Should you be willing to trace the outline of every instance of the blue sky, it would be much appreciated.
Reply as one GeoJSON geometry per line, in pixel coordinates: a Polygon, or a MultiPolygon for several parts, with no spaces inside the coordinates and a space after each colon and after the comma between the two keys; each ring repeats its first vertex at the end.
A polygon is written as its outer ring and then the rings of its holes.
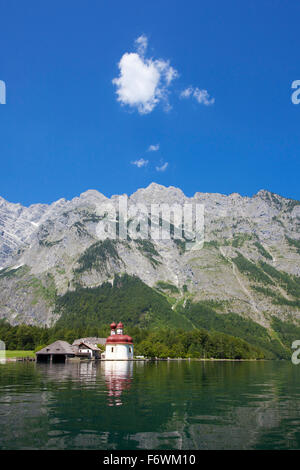
{"type": "Polygon", "coordinates": [[[8,200],[28,205],[39,202],[48,203],[63,197],[69,199],[88,189],[96,189],[106,195],[130,193],[155,181],[160,184],[178,186],[190,197],[197,191],[229,194],[233,192],[251,196],[261,188],[300,200],[299,169],[300,106],[291,103],[291,83],[300,78],[299,42],[300,4],[297,0],[255,0],[248,2],[238,0],[176,1],[80,1],[0,0],[0,80],[5,81],[7,89],[6,104],[0,106],[0,195],[8,200]],[[160,148],[149,151],[151,144],[160,148]]]}

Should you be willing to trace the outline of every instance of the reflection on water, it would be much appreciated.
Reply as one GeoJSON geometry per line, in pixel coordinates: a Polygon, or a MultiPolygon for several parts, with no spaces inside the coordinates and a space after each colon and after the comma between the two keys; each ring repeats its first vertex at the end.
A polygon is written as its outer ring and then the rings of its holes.
{"type": "Polygon", "coordinates": [[[182,361],[151,363],[124,361],[88,362],[82,361],[65,364],[47,364],[19,363],[0,365],[0,448],[9,449],[49,448],[70,449],[133,449],[137,448],[156,449],[243,449],[250,448],[267,449],[300,448],[300,368],[287,362],[232,363],[192,362],[182,361]]]}
{"type": "Polygon", "coordinates": [[[5,344],[1,339],[0,342],[0,364],[5,364],[6,362],[6,348],[5,344]]]}
{"type": "Polygon", "coordinates": [[[133,372],[133,361],[106,361],[102,363],[101,372],[103,371],[105,376],[106,385],[108,390],[108,406],[118,406],[122,405],[121,395],[124,390],[129,390],[132,378],[133,372]]]}
{"type": "Polygon", "coordinates": [[[82,361],[78,360],[73,362],[58,364],[60,363],[50,363],[36,362],[35,367],[36,371],[55,380],[56,379],[60,381],[72,380],[86,383],[95,382],[97,375],[97,367],[95,362],[91,361],[82,361]]]}
{"type": "Polygon", "coordinates": [[[124,390],[129,390],[133,374],[133,361],[106,361],[98,363],[91,361],[78,361],[66,364],[36,363],[36,369],[49,377],[61,381],[71,379],[74,381],[84,381],[85,387],[94,383],[99,379],[104,378],[108,393],[107,394],[108,399],[107,402],[108,406],[118,406],[122,405],[121,395],[124,390]]]}

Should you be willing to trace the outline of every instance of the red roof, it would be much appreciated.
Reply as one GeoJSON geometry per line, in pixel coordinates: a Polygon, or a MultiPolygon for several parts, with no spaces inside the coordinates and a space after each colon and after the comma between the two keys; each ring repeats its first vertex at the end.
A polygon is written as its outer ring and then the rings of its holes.
{"type": "Polygon", "coordinates": [[[117,326],[117,328],[123,328],[123,326],[122,322],[119,322],[117,326]]]}
{"type": "Polygon", "coordinates": [[[116,334],[108,337],[106,341],[106,344],[117,344],[115,343],[124,344],[133,344],[133,340],[131,336],[125,335],[116,334]]]}
{"type": "Polygon", "coordinates": [[[115,329],[117,326],[115,322],[114,322],[112,323],[111,323],[110,327],[111,329],[115,329]]]}

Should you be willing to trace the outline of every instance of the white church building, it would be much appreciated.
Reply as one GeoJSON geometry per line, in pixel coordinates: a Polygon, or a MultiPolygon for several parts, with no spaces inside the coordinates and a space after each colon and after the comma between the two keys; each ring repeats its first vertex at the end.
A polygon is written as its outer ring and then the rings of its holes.
{"type": "Polygon", "coordinates": [[[123,324],[119,321],[118,325],[114,322],[110,325],[111,331],[110,336],[106,339],[105,360],[133,360],[133,341],[131,337],[123,334],[123,324]]]}

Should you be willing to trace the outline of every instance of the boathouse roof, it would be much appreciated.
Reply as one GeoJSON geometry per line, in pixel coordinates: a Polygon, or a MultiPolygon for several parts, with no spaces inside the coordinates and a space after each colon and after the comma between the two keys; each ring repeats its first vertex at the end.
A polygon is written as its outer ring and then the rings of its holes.
{"type": "Polygon", "coordinates": [[[58,340],[42,349],[36,352],[37,355],[43,355],[41,354],[50,355],[48,354],[56,355],[54,354],[61,355],[65,354],[70,355],[68,354],[74,355],[74,351],[72,347],[68,342],[60,340],[58,340]]]}

